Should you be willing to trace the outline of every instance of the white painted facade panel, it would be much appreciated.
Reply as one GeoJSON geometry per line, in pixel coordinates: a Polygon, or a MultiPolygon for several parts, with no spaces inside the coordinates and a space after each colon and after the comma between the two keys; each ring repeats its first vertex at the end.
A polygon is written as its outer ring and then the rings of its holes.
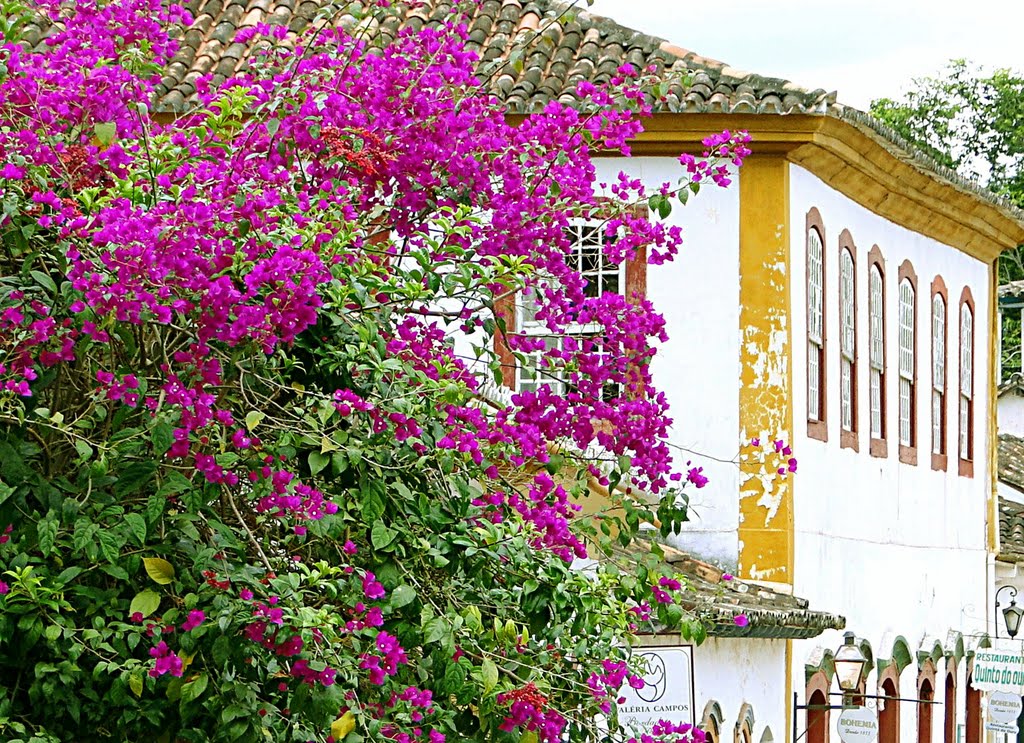
{"type": "MultiPolygon", "coordinates": [[[[674,424],[670,436],[679,467],[691,460],[694,466],[702,466],[709,482],[705,489],[688,488],[692,519],[677,542],[680,548],[731,569],[736,566],[737,548],[739,474],[735,461],[738,452],[739,360],[739,195],[738,182],[727,189],[706,187],[684,207],[676,203],[667,223],[682,226],[684,239],[679,255],[666,265],[648,267],[647,296],[666,320],[669,342],[660,346],[651,367],[656,387],[667,395],[674,424]]],[[[626,159],[604,158],[597,160],[598,182],[611,183],[620,170],[643,182],[651,194],[664,182],[675,184],[683,171],[676,158],[639,157],[626,159]]]]}
{"type": "Polygon", "coordinates": [[[998,431],[1020,437],[1024,437],[1024,396],[1010,390],[999,397],[997,405],[998,431]]]}
{"type": "MultiPolygon", "coordinates": [[[[950,630],[967,635],[985,631],[987,606],[986,511],[991,488],[987,420],[990,390],[988,266],[963,253],[887,221],[846,198],[795,164],[790,171],[791,184],[794,447],[800,466],[794,482],[795,544],[795,594],[808,599],[812,607],[845,615],[848,629],[870,642],[877,656],[885,658],[900,635],[915,653],[930,637],[945,641],[950,630]],[[828,442],[807,438],[805,267],[806,213],[813,207],[819,209],[825,228],[828,413],[828,442]],[[838,237],[847,228],[856,246],[858,451],[840,446],[839,381],[838,237]],[[899,462],[898,431],[897,275],[900,264],[909,258],[917,275],[916,396],[917,465],[899,462]],[[885,259],[886,401],[887,457],[874,457],[869,453],[868,251],[877,244],[885,259]],[[949,382],[947,396],[947,471],[933,471],[931,458],[931,283],[936,274],[944,278],[949,299],[946,369],[949,382]],[[975,375],[974,478],[959,476],[957,455],[957,395],[960,358],[958,328],[960,294],[969,285],[975,302],[975,375]]],[[[815,647],[834,649],[841,643],[841,633],[833,632],[794,644],[794,679],[803,679],[804,664],[815,647]]],[[[916,739],[914,713],[900,715],[904,740],[916,739]]],[[[916,662],[913,681],[901,681],[901,694],[916,693],[916,662]]],[[[872,681],[867,693],[876,693],[872,681]]]]}

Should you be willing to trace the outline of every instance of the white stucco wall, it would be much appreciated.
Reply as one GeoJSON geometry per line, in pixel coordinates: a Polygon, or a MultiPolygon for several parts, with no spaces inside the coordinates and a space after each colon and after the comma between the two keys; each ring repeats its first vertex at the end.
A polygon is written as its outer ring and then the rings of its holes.
{"type": "MultiPolygon", "coordinates": [[[[712,703],[717,703],[721,712],[720,743],[732,743],[744,706],[749,704],[754,719],[751,740],[758,743],[767,735],[770,740],[785,741],[786,708],[781,695],[785,687],[786,642],[782,640],[712,637],[693,649],[693,669],[695,722],[699,725],[712,703]]],[[[646,636],[636,649],[684,644],[677,635],[646,636]]]]}
{"type": "MultiPolygon", "coordinates": [[[[927,637],[945,638],[951,629],[967,634],[983,631],[988,602],[986,562],[986,505],[991,488],[986,422],[990,395],[988,266],[967,255],[880,218],[830,188],[800,167],[791,166],[793,364],[795,451],[800,463],[794,483],[795,523],[795,593],[808,599],[814,608],[843,614],[855,635],[869,640],[878,657],[887,657],[896,636],[903,636],[914,652],[927,637]],[[828,443],[808,439],[806,423],[805,215],[811,207],[819,208],[825,227],[828,412],[828,443]],[[843,229],[851,231],[856,247],[859,453],[840,448],[839,397],[838,238],[843,229]],[[901,464],[898,459],[897,272],[902,261],[909,258],[917,275],[918,465],[901,464]],[[868,328],[868,251],[877,243],[885,258],[888,457],[879,458],[869,455],[868,328]],[[958,303],[964,285],[971,287],[977,309],[975,323],[975,477],[958,476],[956,385],[959,372],[958,303]],[[947,402],[949,464],[945,473],[931,469],[931,281],[940,274],[948,287],[947,402]]],[[[833,649],[841,642],[838,632],[817,639],[797,642],[794,651],[794,679],[802,679],[804,662],[815,645],[833,649]]],[[[901,716],[905,734],[909,734],[908,714],[901,716]]]]}
{"type": "MultiPolygon", "coordinates": [[[[656,387],[667,395],[673,420],[671,439],[679,467],[690,461],[704,469],[711,482],[702,490],[690,489],[691,522],[677,542],[680,548],[728,568],[735,568],[737,551],[739,468],[733,463],[738,452],[739,360],[739,189],[736,181],[727,189],[706,186],[685,208],[676,203],[667,223],[682,225],[685,240],[678,256],[668,264],[648,267],[648,297],[665,317],[670,341],[660,347],[651,367],[656,387]]],[[[598,182],[610,182],[620,170],[642,180],[652,194],[664,182],[675,183],[683,170],[675,158],[641,157],[629,159],[605,158],[597,160],[598,182]]]]}
{"type": "Polygon", "coordinates": [[[999,433],[1006,433],[1020,437],[1024,436],[1024,396],[1012,391],[1008,391],[998,398],[997,407],[998,427],[999,433]]]}

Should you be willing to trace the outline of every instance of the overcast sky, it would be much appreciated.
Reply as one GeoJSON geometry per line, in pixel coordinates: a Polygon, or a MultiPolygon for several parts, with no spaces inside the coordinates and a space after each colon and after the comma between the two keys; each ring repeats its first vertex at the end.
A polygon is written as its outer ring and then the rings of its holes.
{"type": "Polygon", "coordinates": [[[785,78],[810,89],[837,90],[839,101],[865,110],[873,98],[898,96],[914,77],[936,74],[950,58],[963,57],[988,67],[1008,67],[1024,72],[1024,0],[702,0],[595,0],[589,11],[610,17],[624,25],[670,40],[679,46],[757,74],[785,78]]]}

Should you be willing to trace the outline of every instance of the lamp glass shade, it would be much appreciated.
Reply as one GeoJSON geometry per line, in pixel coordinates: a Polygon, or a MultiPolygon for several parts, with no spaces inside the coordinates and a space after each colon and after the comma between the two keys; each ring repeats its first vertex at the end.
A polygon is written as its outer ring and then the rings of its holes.
{"type": "Polygon", "coordinates": [[[859,647],[855,644],[853,633],[846,633],[845,642],[834,655],[834,663],[838,682],[841,689],[845,691],[853,691],[857,689],[866,663],[866,659],[859,647]]]}
{"type": "Polygon", "coordinates": [[[1019,630],[1022,618],[1024,618],[1024,609],[1016,605],[1013,599],[1007,607],[1002,610],[1008,634],[1012,639],[1016,636],[1019,630]]]}

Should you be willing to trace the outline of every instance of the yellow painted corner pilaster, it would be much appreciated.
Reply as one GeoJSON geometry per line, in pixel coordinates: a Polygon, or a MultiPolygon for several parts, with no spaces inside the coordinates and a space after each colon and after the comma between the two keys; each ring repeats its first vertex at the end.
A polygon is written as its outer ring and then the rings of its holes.
{"type": "Polygon", "coordinates": [[[986,430],[988,441],[988,466],[985,475],[988,479],[990,492],[988,505],[987,524],[988,549],[990,554],[995,555],[999,550],[998,467],[998,432],[997,423],[999,375],[998,355],[1002,352],[998,346],[999,340],[998,325],[1000,318],[997,304],[998,274],[998,259],[989,264],[989,372],[990,376],[989,395],[989,412],[986,430]]]}
{"type": "MultiPolygon", "coordinates": [[[[739,434],[741,444],[758,437],[766,443],[778,438],[793,441],[791,334],[789,206],[789,163],[782,155],[756,155],[747,159],[740,172],[740,298],[741,370],[739,401],[739,434]]],[[[739,573],[742,578],[792,584],[794,559],[792,479],[765,472],[756,458],[740,458],[739,573]]]]}

